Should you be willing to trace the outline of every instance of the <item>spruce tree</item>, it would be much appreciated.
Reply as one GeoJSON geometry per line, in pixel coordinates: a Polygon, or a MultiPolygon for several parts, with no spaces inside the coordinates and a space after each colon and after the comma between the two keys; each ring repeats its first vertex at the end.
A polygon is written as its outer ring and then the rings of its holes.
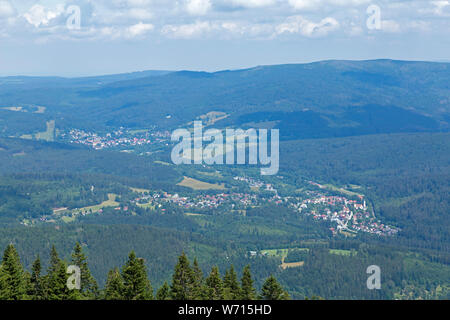
{"type": "Polygon", "coordinates": [[[66,273],[67,269],[65,262],[60,259],[56,250],[56,247],[52,246],[50,257],[50,263],[47,274],[45,286],[45,298],[49,300],[65,300],[69,299],[70,292],[67,286],[68,274],[66,273]]]}
{"type": "Polygon", "coordinates": [[[227,300],[239,300],[241,297],[241,290],[238,282],[237,275],[236,273],[233,265],[231,265],[230,269],[226,271],[224,278],[223,284],[224,288],[224,299],[227,300]]]}
{"type": "Polygon", "coordinates": [[[23,282],[25,290],[25,294],[22,300],[32,300],[31,296],[29,293],[31,286],[31,273],[26,270],[24,270],[23,275],[23,282]]]}
{"type": "Polygon", "coordinates": [[[149,280],[148,279],[146,268],[143,259],[137,258],[135,253],[133,250],[129,255],[128,261],[124,266],[122,270],[122,275],[124,287],[123,288],[123,293],[122,295],[125,300],[149,300],[153,299],[153,291],[149,280]]]}
{"type": "Polygon", "coordinates": [[[171,290],[171,298],[174,300],[190,300],[194,299],[194,285],[195,281],[193,272],[190,267],[190,263],[187,257],[183,251],[181,256],[178,258],[178,262],[175,268],[172,279],[171,290]]]}
{"type": "Polygon", "coordinates": [[[223,286],[218,267],[214,266],[211,271],[209,275],[206,279],[206,286],[208,291],[209,299],[210,300],[222,300],[223,298],[223,286]]]}
{"type": "Polygon", "coordinates": [[[159,300],[170,300],[170,288],[167,282],[164,282],[163,286],[159,288],[156,295],[156,299],[159,300]]]}
{"type": "Polygon", "coordinates": [[[256,291],[253,285],[253,280],[251,275],[250,266],[248,265],[243,269],[243,274],[241,280],[241,300],[255,300],[256,298],[256,291]]]}
{"type": "Polygon", "coordinates": [[[124,289],[123,286],[123,281],[122,277],[118,268],[109,271],[108,274],[105,288],[104,297],[105,300],[123,300],[122,293],[124,289]]]}
{"type": "Polygon", "coordinates": [[[192,267],[193,275],[193,294],[192,299],[195,300],[207,300],[208,298],[208,294],[204,279],[203,273],[200,267],[196,258],[195,257],[193,264],[193,269],[192,267]]]}
{"type": "Polygon", "coordinates": [[[6,273],[5,275],[3,271],[2,273],[2,266],[0,263],[0,300],[4,300],[4,290],[6,291],[7,284],[6,281],[6,273]]]}
{"type": "Polygon", "coordinates": [[[87,259],[84,253],[83,254],[82,246],[77,242],[73,250],[71,263],[79,267],[81,272],[81,284],[79,292],[80,292],[83,298],[88,299],[95,299],[98,295],[98,286],[96,280],[92,276],[88,266],[87,259]]]}
{"type": "Polygon", "coordinates": [[[39,255],[38,255],[32,266],[32,271],[30,279],[30,281],[28,289],[28,295],[31,300],[40,300],[44,299],[44,289],[43,280],[41,276],[41,263],[39,255]]]}
{"type": "Polygon", "coordinates": [[[23,267],[22,267],[19,256],[14,246],[11,244],[7,246],[4,252],[3,258],[0,270],[0,300],[20,300],[26,298],[26,286],[23,267]]]}
{"type": "Polygon", "coordinates": [[[273,275],[270,276],[270,277],[266,279],[265,283],[263,285],[261,293],[261,299],[266,300],[287,300],[289,299],[289,295],[282,287],[273,275]]]}

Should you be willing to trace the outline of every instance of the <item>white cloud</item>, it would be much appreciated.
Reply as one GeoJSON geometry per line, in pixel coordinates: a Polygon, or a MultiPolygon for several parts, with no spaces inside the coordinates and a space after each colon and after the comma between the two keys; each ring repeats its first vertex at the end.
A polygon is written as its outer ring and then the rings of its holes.
{"type": "Polygon", "coordinates": [[[127,28],[127,36],[131,37],[132,38],[143,35],[154,29],[154,26],[151,24],[145,24],[141,22],[140,23],[133,25],[127,28]]]}
{"type": "Polygon", "coordinates": [[[152,2],[151,0],[127,0],[127,4],[131,7],[145,7],[149,6],[152,2]]]}
{"type": "Polygon", "coordinates": [[[59,17],[65,12],[63,5],[59,5],[53,10],[49,9],[47,10],[43,5],[37,4],[30,8],[28,12],[23,15],[27,22],[35,26],[36,27],[45,26],[49,25],[50,21],[59,17]]]}
{"type": "Polygon", "coordinates": [[[393,20],[382,20],[381,25],[382,30],[386,32],[393,33],[399,33],[401,30],[400,24],[397,22],[393,20]]]}
{"type": "Polygon", "coordinates": [[[412,21],[408,23],[408,28],[414,30],[422,32],[427,32],[431,31],[431,25],[429,22],[420,20],[416,20],[418,21],[412,21]]]}
{"type": "Polygon", "coordinates": [[[276,3],[276,0],[232,0],[230,1],[232,5],[237,6],[248,8],[252,8],[265,7],[273,5],[276,3]]]}
{"type": "Polygon", "coordinates": [[[329,3],[333,5],[342,6],[356,6],[365,5],[374,1],[370,0],[328,0],[329,3]]]}
{"type": "Polygon", "coordinates": [[[153,16],[152,12],[144,8],[133,8],[128,11],[128,16],[131,18],[133,18],[145,20],[151,19],[153,16]]]}
{"type": "Polygon", "coordinates": [[[346,26],[348,27],[346,32],[347,32],[348,35],[353,36],[359,36],[365,33],[363,27],[353,22],[351,22],[350,25],[346,26]]]}
{"type": "Polygon", "coordinates": [[[7,1],[0,1],[0,18],[7,18],[11,17],[15,15],[15,10],[13,6],[7,1]]]}
{"type": "Polygon", "coordinates": [[[442,16],[446,16],[450,15],[450,11],[446,13],[446,9],[450,9],[450,1],[448,0],[441,0],[439,1],[432,1],[432,3],[434,6],[433,12],[435,15],[442,16]]]}
{"type": "Polygon", "coordinates": [[[210,10],[212,5],[210,0],[188,0],[186,4],[186,9],[189,14],[194,15],[205,15],[210,10]]]}
{"type": "Polygon", "coordinates": [[[179,38],[185,38],[185,39],[198,37],[213,30],[218,27],[214,25],[207,21],[198,21],[192,24],[176,25],[167,25],[162,28],[162,34],[167,35],[170,37],[179,38]]]}
{"type": "Polygon", "coordinates": [[[289,4],[295,9],[298,10],[311,9],[317,7],[320,3],[320,1],[318,0],[289,0],[289,4]]]}
{"type": "Polygon", "coordinates": [[[225,21],[220,24],[220,30],[222,34],[227,34],[233,36],[243,36],[253,38],[264,39],[268,39],[273,38],[274,34],[274,26],[270,24],[255,24],[230,21],[225,21]]]}
{"type": "Polygon", "coordinates": [[[284,23],[277,25],[276,30],[277,34],[290,33],[298,33],[304,36],[311,37],[319,36],[323,36],[339,28],[339,22],[335,19],[331,17],[324,18],[320,22],[316,23],[310,21],[306,19],[301,16],[292,16],[287,19],[284,23]]]}
{"type": "Polygon", "coordinates": [[[310,10],[315,9],[313,10],[323,9],[324,6],[350,7],[354,7],[367,4],[371,2],[371,0],[288,0],[289,4],[296,10],[310,10]]]}
{"type": "Polygon", "coordinates": [[[30,37],[30,26],[37,27],[31,35],[47,36],[57,38],[84,40],[99,39],[107,40],[139,38],[153,30],[159,30],[158,35],[174,38],[198,38],[212,35],[221,39],[272,39],[280,35],[301,35],[307,37],[318,37],[327,35],[338,30],[342,36],[350,38],[366,34],[366,8],[371,3],[376,3],[382,8],[382,33],[424,32],[450,34],[448,20],[441,18],[450,14],[450,0],[412,0],[408,1],[398,0],[211,0],[76,0],[82,11],[82,32],[67,31],[66,24],[67,15],[64,9],[72,0],[0,0],[0,31],[13,37],[30,37]],[[30,8],[33,3],[39,3],[30,8]],[[57,3],[64,4],[56,7],[57,3]]]}

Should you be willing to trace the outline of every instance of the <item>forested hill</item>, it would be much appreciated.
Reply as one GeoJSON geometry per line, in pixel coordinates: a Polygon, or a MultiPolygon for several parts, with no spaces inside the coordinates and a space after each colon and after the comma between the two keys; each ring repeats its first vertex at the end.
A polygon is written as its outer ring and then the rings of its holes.
{"type": "Polygon", "coordinates": [[[356,185],[364,188],[365,194],[373,201],[376,213],[387,222],[400,226],[402,231],[397,242],[408,245],[438,249],[442,252],[449,253],[450,225],[449,215],[450,173],[450,133],[417,133],[415,134],[375,135],[334,139],[316,139],[285,142],[281,144],[280,158],[282,171],[294,176],[305,176],[323,183],[334,183],[338,185],[356,185]]]}
{"type": "MultiPolygon", "coordinates": [[[[1,78],[0,97],[3,107],[13,107],[29,105],[41,105],[46,107],[45,114],[21,114],[16,123],[39,121],[45,126],[45,120],[54,119],[60,129],[66,127],[95,128],[124,126],[129,128],[156,126],[168,128],[184,125],[200,116],[213,111],[226,114],[216,125],[262,125],[283,128],[282,137],[290,139],[301,138],[314,138],[381,133],[448,130],[450,117],[450,63],[410,62],[386,60],[368,61],[327,61],[307,64],[264,66],[249,69],[211,73],[185,71],[169,73],[165,72],[139,73],[126,76],[115,76],[57,81],[46,78],[12,82],[1,78]]],[[[17,112],[2,110],[2,118],[18,118],[17,112]]],[[[0,123],[0,131],[15,125],[11,122],[0,123]]]]}
{"type": "Polygon", "coordinates": [[[169,167],[149,161],[147,159],[134,154],[105,151],[94,152],[88,148],[58,143],[50,143],[38,141],[31,141],[19,139],[0,138],[0,174],[25,173],[76,173],[108,175],[116,178],[141,179],[147,183],[158,182],[164,182],[172,184],[181,177],[176,171],[169,167]]]}

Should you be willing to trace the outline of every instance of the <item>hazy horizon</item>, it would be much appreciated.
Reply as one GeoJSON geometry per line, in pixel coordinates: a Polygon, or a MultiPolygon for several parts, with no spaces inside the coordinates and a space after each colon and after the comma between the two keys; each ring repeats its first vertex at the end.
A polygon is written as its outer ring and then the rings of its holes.
{"type": "Polygon", "coordinates": [[[15,74],[8,74],[4,75],[0,73],[0,78],[15,77],[35,77],[58,78],[74,79],[79,78],[84,78],[121,75],[124,74],[131,74],[149,72],[168,72],[168,73],[185,71],[194,72],[203,72],[212,73],[228,71],[236,71],[262,67],[267,67],[283,65],[297,65],[310,64],[331,61],[340,61],[357,62],[376,61],[385,60],[407,62],[443,63],[450,63],[450,60],[412,60],[402,59],[380,58],[376,58],[372,59],[333,59],[315,60],[304,62],[281,63],[253,65],[237,68],[223,68],[215,70],[189,69],[161,69],[163,68],[134,70],[119,72],[102,73],[74,75],[54,74],[23,74],[19,73],[15,74]]]}

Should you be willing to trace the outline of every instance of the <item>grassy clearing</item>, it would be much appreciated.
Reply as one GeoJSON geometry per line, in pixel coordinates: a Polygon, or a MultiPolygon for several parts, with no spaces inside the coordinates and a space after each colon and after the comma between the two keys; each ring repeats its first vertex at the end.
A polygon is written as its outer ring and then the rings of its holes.
{"type": "Polygon", "coordinates": [[[14,157],[21,157],[26,155],[26,153],[22,151],[23,152],[18,153],[14,153],[13,156],[14,157]]]}
{"type": "Polygon", "coordinates": [[[2,109],[10,111],[19,112],[23,111],[23,107],[3,107],[2,109]]]}
{"type": "Polygon", "coordinates": [[[283,270],[287,270],[285,269],[290,268],[302,267],[304,265],[304,261],[298,261],[300,262],[287,263],[283,262],[280,266],[283,270]]]}
{"type": "Polygon", "coordinates": [[[347,237],[354,237],[358,234],[356,232],[348,230],[345,231],[343,230],[338,231],[341,233],[339,234],[342,234],[347,237]]]}
{"type": "Polygon", "coordinates": [[[137,203],[137,206],[141,208],[155,210],[155,206],[150,203],[142,204],[137,203]]]}
{"type": "Polygon", "coordinates": [[[146,193],[150,193],[150,190],[149,189],[137,188],[130,187],[130,189],[134,192],[143,194],[146,193]]]}
{"type": "Polygon", "coordinates": [[[221,178],[223,177],[221,173],[217,171],[213,172],[207,172],[201,171],[197,171],[197,173],[205,176],[212,177],[221,178]]]}
{"type": "Polygon", "coordinates": [[[267,250],[262,250],[261,253],[262,254],[267,256],[284,258],[287,256],[288,252],[289,249],[269,249],[267,250]]]}
{"type": "Polygon", "coordinates": [[[363,197],[363,195],[358,193],[341,188],[338,187],[331,184],[325,184],[323,186],[330,190],[339,192],[349,196],[358,196],[363,197]]]}
{"type": "Polygon", "coordinates": [[[352,251],[350,250],[332,249],[330,249],[329,252],[331,254],[339,255],[344,256],[350,256],[352,255],[352,251]]]}
{"type": "Polygon", "coordinates": [[[36,134],[36,138],[37,140],[54,141],[55,135],[55,121],[53,120],[46,122],[47,129],[45,132],[41,132],[36,134]]]}
{"type": "Polygon", "coordinates": [[[67,223],[69,223],[73,222],[77,219],[73,216],[64,216],[60,219],[64,222],[67,223]]]}
{"type": "Polygon", "coordinates": [[[272,227],[262,226],[258,226],[247,224],[241,224],[235,226],[235,230],[240,233],[246,233],[257,232],[261,235],[268,236],[278,236],[280,237],[287,236],[290,234],[286,231],[281,229],[277,229],[272,227]]]}
{"type": "Polygon", "coordinates": [[[153,162],[156,164],[159,164],[167,166],[170,166],[171,164],[167,162],[157,160],[153,162]]]}
{"type": "Polygon", "coordinates": [[[46,109],[46,107],[41,106],[37,106],[37,110],[33,112],[37,114],[41,114],[45,113],[46,109]]]}
{"type": "Polygon", "coordinates": [[[289,251],[292,250],[298,250],[307,252],[310,250],[307,248],[284,248],[282,249],[269,249],[263,250],[262,249],[261,254],[274,257],[280,257],[283,261],[287,256],[289,251]]]}
{"type": "Polygon", "coordinates": [[[299,250],[308,252],[310,250],[307,248],[285,248],[283,249],[272,249],[262,250],[261,253],[262,254],[266,256],[280,258],[281,262],[280,266],[278,266],[284,270],[288,268],[293,268],[300,267],[304,265],[304,261],[292,262],[287,263],[285,260],[290,250],[299,250]]]}
{"type": "Polygon", "coordinates": [[[116,194],[108,194],[108,200],[105,201],[98,205],[90,206],[78,209],[76,209],[72,210],[72,214],[73,213],[90,212],[91,211],[94,213],[106,207],[115,207],[120,205],[121,204],[115,201],[117,196],[116,194]]]}
{"type": "Polygon", "coordinates": [[[53,209],[53,214],[56,215],[60,215],[66,213],[68,210],[68,208],[64,207],[66,208],[61,208],[53,209]]]}
{"type": "Polygon", "coordinates": [[[192,178],[186,177],[184,177],[183,181],[182,181],[176,185],[187,187],[190,188],[194,190],[224,190],[226,189],[224,185],[222,184],[212,184],[197,180],[192,178]]]}
{"type": "Polygon", "coordinates": [[[216,111],[212,111],[199,117],[205,124],[207,126],[213,125],[217,122],[221,120],[225,119],[230,116],[229,115],[223,112],[216,111]]]}

